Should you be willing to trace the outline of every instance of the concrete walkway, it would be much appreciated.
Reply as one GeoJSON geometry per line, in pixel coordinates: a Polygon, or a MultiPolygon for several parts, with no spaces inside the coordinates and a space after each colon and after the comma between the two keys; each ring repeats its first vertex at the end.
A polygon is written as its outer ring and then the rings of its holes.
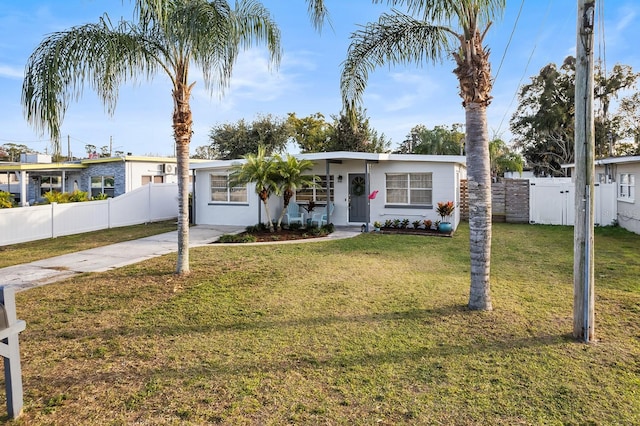
{"type": "MultiPolygon", "coordinates": [[[[68,254],[19,265],[12,266],[0,269],[0,285],[12,287],[19,291],[59,281],[81,273],[94,272],[102,272],[132,264],[177,251],[177,231],[157,235],[68,254]]],[[[220,235],[243,232],[245,227],[221,226],[200,226],[190,227],[190,247],[205,246],[217,240],[220,235]]],[[[336,228],[335,232],[323,238],[295,241],[299,243],[322,241],[352,237],[360,233],[359,228],[336,228]]],[[[258,243],[262,244],[275,244],[273,243],[258,243]]]]}

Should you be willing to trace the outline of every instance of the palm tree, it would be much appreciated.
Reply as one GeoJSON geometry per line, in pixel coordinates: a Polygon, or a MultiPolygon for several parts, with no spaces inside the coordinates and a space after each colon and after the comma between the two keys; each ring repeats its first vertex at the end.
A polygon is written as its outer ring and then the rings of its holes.
{"type": "Polygon", "coordinates": [[[277,161],[273,158],[266,156],[266,147],[260,146],[257,154],[248,154],[243,156],[244,162],[232,165],[230,177],[230,186],[233,187],[250,183],[255,183],[255,190],[263,204],[266,212],[267,220],[267,225],[270,231],[274,231],[273,223],[270,215],[268,203],[270,197],[273,193],[277,193],[279,189],[279,182],[280,176],[277,161]]]}
{"type": "Polygon", "coordinates": [[[313,187],[316,183],[316,177],[305,173],[312,169],[314,165],[312,161],[304,159],[300,160],[294,156],[288,154],[286,158],[277,157],[277,167],[279,175],[279,186],[278,193],[281,193],[283,197],[283,209],[277,221],[277,228],[280,229],[282,220],[292,197],[296,190],[306,187],[313,187]]]}
{"type": "Polygon", "coordinates": [[[180,275],[189,273],[188,185],[189,181],[189,148],[192,132],[192,115],[190,107],[190,96],[195,83],[189,80],[189,69],[192,64],[202,69],[205,87],[213,93],[218,88],[221,92],[228,85],[236,58],[241,48],[249,48],[254,42],[267,44],[272,62],[277,65],[280,59],[280,33],[268,12],[261,4],[253,0],[239,0],[233,10],[225,0],[136,0],[137,22],[121,22],[114,27],[106,14],[97,23],[83,25],[48,35],[28,59],[22,95],[26,118],[37,129],[43,132],[48,131],[53,140],[59,140],[61,124],[70,101],[79,99],[86,84],[95,90],[102,100],[109,114],[114,113],[120,85],[143,78],[151,79],[159,72],[163,72],[170,78],[174,103],[173,124],[177,161],[179,214],[178,219],[178,257],[176,273],[180,275]]]}
{"type": "MultiPolygon", "coordinates": [[[[486,111],[491,99],[492,80],[490,70],[489,53],[482,43],[492,19],[504,9],[506,0],[387,0],[390,5],[406,5],[410,15],[396,10],[381,15],[378,22],[369,24],[352,34],[351,42],[341,75],[341,89],[344,105],[352,111],[361,103],[369,72],[386,63],[401,64],[426,60],[435,63],[440,61],[446,54],[451,53],[457,65],[454,71],[459,81],[460,91],[466,119],[466,145],[470,206],[469,210],[471,267],[469,308],[475,310],[491,310],[490,282],[491,226],[491,180],[486,111]]],[[[384,0],[372,0],[377,4],[384,0]]]]}

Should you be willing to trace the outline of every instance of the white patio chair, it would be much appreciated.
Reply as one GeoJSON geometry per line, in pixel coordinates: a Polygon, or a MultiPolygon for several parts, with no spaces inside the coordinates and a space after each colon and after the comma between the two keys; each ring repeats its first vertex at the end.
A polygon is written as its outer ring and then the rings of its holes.
{"type": "MultiPolygon", "coordinates": [[[[311,221],[312,224],[317,223],[319,227],[320,226],[326,225],[328,222],[326,207],[325,207],[318,213],[313,214],[311,221]]],[[[329,215],[330,217],[333,213],[334,207],[335,207],[334,203],[330,203],[329,206],[329,215]]]]}

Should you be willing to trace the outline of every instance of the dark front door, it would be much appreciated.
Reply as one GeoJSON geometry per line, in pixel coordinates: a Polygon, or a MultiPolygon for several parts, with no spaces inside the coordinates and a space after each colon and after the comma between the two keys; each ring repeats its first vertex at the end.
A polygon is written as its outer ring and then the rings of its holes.
{"type": "Polygon", "coordinates": [[[366,187],[365,174],[349,174],[349,222],[358,222],[365,223],[367,219],[368,194],[366,192],[366,187]]]}

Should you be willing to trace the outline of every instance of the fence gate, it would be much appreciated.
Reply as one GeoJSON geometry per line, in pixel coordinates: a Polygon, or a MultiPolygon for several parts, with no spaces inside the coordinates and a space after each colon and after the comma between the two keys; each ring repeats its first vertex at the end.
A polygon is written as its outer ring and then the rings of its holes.
{"type": "Polygon", "coordinates": [[[573,225],[575,217],[574,200],[574,187],[573,183],[567,182],[558,182],[538,180],[530,182],[530,223],[558,225],[573,225]]]}

